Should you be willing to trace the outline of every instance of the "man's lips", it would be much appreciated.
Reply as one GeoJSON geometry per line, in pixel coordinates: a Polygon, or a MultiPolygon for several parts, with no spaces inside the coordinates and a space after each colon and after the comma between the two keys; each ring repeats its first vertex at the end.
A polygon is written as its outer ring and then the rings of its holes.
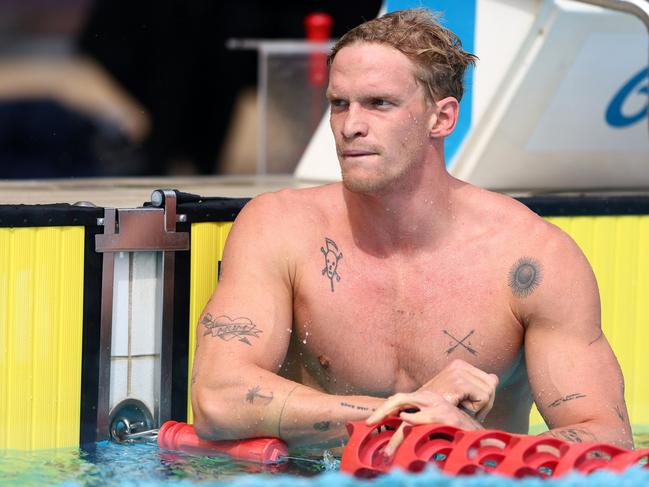
{"type": "Polygon", "coordinates": [[[369,150],[360,150],[357,149],[353,150],[346,150],[341,153],[345,157],[359,157],[372,155],[376,155],[378,153],[377,152],[369,150]]]}

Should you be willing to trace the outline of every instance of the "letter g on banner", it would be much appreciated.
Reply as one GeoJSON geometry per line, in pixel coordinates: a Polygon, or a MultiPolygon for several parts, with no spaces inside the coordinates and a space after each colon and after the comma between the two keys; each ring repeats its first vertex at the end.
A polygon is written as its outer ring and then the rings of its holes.
{"type": "Polygon", "coordinates": [[[649,68],[644,68],[630,79],[615,95],[608,106],[605,117],[608,124],[617,128],[621,128],[626,127],[635,123],[647,116],[648,110],[647,104],[649,103],[649,68]],[[630,115],[624,114],[622,110],[625,103],[630,96],[642,94],[647,95],[647,99],[641,109],[635,113],[630,115]]]}

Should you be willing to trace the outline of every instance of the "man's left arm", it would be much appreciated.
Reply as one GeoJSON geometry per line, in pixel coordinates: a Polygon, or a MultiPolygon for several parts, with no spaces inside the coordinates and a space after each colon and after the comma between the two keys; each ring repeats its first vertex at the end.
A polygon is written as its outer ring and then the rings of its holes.
{"type": "Polygon", "coordinates": [[[552,228],[538,259],[531,257],[521,259],[511,268],[510,285],[513,295],[512,309],[526,328],[525,345],[528,374],[533,397],[539,410],[550,430],[543,434],[574,442],[601,442],[610,443],[626,448],[633,448],[633,443],[624,395],[624,379],[618,362],[606,338],[602,332],[599,294],[595,277],[587,260],[575,243],[560,230],[552,228]],[[531,271],[535,274],[536,282],[533,288],[524,289],[531,271]],[[526,264],[533,267],[521,267],[526,264]]]}

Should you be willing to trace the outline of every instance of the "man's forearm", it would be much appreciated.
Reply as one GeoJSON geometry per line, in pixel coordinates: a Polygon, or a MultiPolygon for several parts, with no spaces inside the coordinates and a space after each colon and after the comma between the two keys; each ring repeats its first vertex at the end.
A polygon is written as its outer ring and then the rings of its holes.
{"type": "Polygon", "coordinates": [[[340,396],[324,393],[276,375],[266,370],[258,369],[253,373],[243,374],[244,379],[229,383],[223,382],[218,387],[201,384],[198,379],[193,391],[193,401],[196,431],[202,437],[215,440],[247,438],[263,436],[280,437],[292,446],[305,445],[340,445],[347,437],[346,422],[366,419],[384,399],[366,396],[340,396]]]}
{"type": "Polygon", "coordinates": [[[541,436],[551,436],[562,440],[576,443],[593,442],[612,444],[624,448],[629,449],[633,449],[633,441],[630,428],[626,427],[621,428],[619,424],[611,424],[594,421],[581,423],[552,429],[541,434],[541,436]]]}
{"type": "Polygon", "coordinates": [[[384,399],[366,396],[341,396],[322,393],[306,386],[298,385],[286,397],[278,416],[277,434],[291,445],[308,445],[339,446],[349,437],[345,426],[348,421],[366,420],[384,399]]]}

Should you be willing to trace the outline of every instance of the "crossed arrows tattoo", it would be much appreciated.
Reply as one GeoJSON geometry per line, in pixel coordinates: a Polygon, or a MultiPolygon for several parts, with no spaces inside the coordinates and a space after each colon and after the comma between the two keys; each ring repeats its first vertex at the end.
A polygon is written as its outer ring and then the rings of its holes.
{"type": "Polygon", "coordinates": [[[459,340],[451,334],[445,330],[443,330],[443,333],[450,337],[450,338],[456,342],[456,343],[446,350],[447,355],[448,355],[457,349],[458,346],[461,346],[473,355],[477,355],[477,351],[470,346],[470,344],[463,343],[468,340],[468,338],[474,334],[475,330],[471,330],[465,337],[459,340]]]}

